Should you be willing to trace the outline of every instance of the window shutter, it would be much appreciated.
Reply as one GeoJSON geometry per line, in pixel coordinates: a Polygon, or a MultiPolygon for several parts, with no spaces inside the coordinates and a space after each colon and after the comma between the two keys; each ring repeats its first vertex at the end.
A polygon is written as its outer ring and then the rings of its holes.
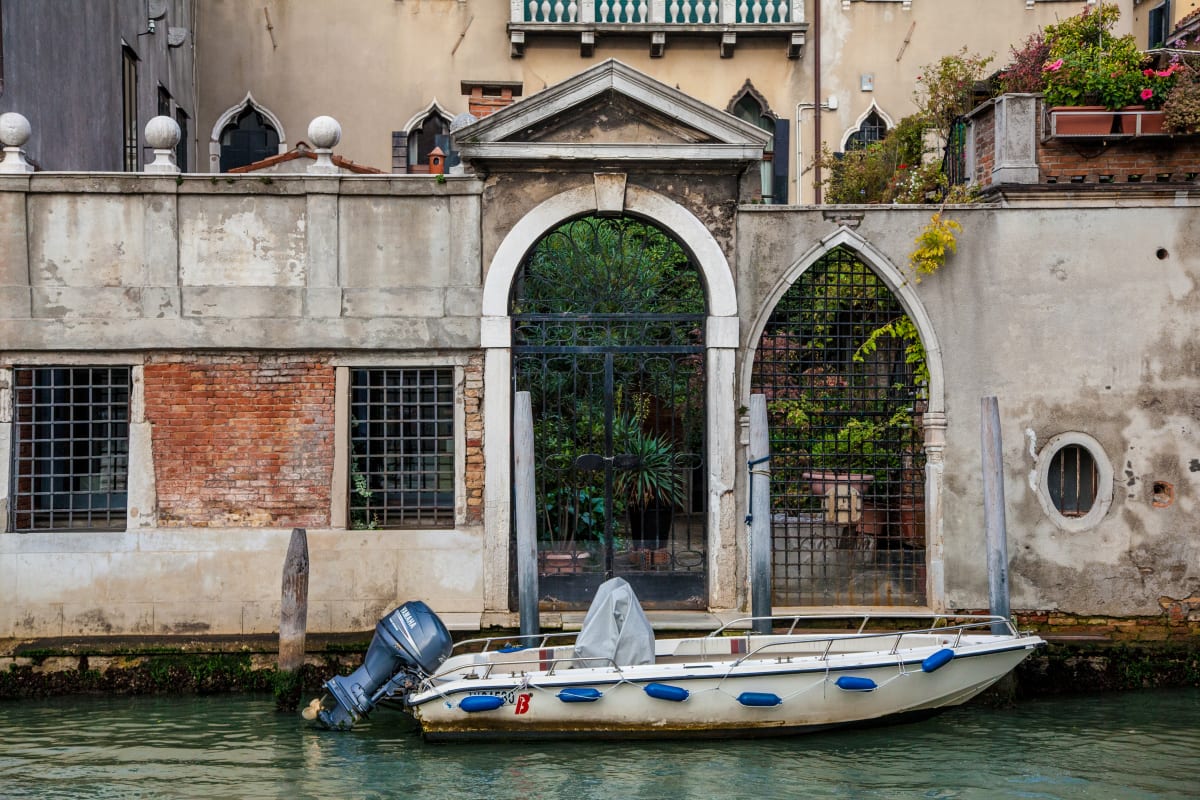
{"type": "Polygon", "coordinates": [[[772,165],[773,179],[773,204],[784,204],[788,203],[790,138],[790,120],[781,118],[775,121],[774,140],[774,148],[772,165]]]}
{"type": "Polygon", "coordinates": [[[404,131],[392,131],[392,173],[407,173],[407,142],[408,134],[404,131]]]}

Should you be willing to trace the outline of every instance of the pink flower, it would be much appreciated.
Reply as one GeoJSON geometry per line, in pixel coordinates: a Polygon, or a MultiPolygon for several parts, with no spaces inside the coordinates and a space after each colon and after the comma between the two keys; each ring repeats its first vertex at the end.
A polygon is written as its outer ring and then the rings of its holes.
{"type": "Polygon", "coordinates": [[[1060,58],[1056,60],[1045,65],[1044,71],[1049,71],[1053,72],[1061,69],[1064,63],[1063,59],[1060,58]]]}
{"type": "Polygon", "coordinates": [[[1151,88],[1143,88],[1140,94],[1140,99],[1144,101],[1152,99],[1154,96],[1154,90],[1151,88]]]}
{"type": "Polygon", "coordinates": [[[1143,71],[1143,75],[1147,77],[1155,76],[1155,70],[1148,68],[1143,71]]]}

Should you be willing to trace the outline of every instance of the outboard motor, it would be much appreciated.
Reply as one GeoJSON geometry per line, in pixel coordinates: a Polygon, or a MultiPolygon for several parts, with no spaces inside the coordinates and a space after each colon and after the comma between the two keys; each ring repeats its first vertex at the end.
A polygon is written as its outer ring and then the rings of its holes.
{"type": "MultiPolygon", "coordinates": [[[[324,727],[336,730],[347,730],[373,709],[384,696],[392,693],[410,677],[417,680],[434,672],[449,655],[452,647],[452,639],[444,624],[423,601],[410,601],[397,608],[377,623],[374,637],[360,667],[348,676],[335,676],[323,685],[335,704],[314,702],[315,716],[324,727]]],[[[306,710],[305,717],[312,719],[306,710]]]]}

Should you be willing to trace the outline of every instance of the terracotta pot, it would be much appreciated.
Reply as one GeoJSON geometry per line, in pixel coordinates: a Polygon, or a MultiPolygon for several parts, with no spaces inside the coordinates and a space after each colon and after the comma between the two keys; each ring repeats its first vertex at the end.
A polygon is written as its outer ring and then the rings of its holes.
{"type": "Polygon", "coordinates": [[[1163,134],[1163,112],[1159,110],[1146,110],[1144,106],[1127,106],[1121,109],[1122,113],[1118,115],[1122,133],[1127,134],[1137,134],[1139,116],[1141,125],[1140,133],[1144,135],[1149,134],[1163,134]]]}
{"type": "Polygon", "coordinates": [[[878,508],[869,503],[863,503],[861,517],[857,526],[858,532],[862,535],[876,540],[886,538],[888,534],[888,514],[886,508],[878,508]]]}
{"type": "Polygon", "coordinates": [[[588,551],[552,551],[539,554],[541,574],[545,575],[568,574],[573,574],[581,572],[584,564],[589,556],[588,551]]]}
{"type": "Polygon", "coordinates": [[[1050,112],[1054,134],[1061,136],[1103,135],[1113,133],[1115,113],[1101,106],[1071,106],[1069,107],[1051,107],[1050,112]]]}
{"type": "Polygon", "coordinates": [[[905,500],[900,503],[900,520],[901,542],[907,546],[921,548],[925,546],[925,508],[923,500],[905,500]]]}
{"type": "Polygon", "coordinates": [[[811,485],[814,494],[823,495],[830,489],[836,486],[850,486],[861,495],[868,483],[874,481],[874,475],[868,474],[839,472],[830,470],[816,470],[802,473],[801,477],[811,485]]]}

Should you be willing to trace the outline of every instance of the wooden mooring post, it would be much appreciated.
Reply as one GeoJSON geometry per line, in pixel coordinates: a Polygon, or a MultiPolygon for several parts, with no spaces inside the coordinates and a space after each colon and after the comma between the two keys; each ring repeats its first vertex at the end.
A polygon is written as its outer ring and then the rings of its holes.
{"type": "Polygon", "coordinates": [[[768,618],[772,612],[772,535],[769,437],[766,398],[761,393],[750,396],[749,417],[750,422],[748,455],[749,471],[750,575],[751,613],[756,619],[753,624],[754,632],[769,635],[773,626],[768,618]]]}
{"type": "Polygon", "coordinates": [[[279,709],[293,709],[298,705],[301,683],[298,673],[305,661],[308,588],[309,582],[309,558],[306,530],[302,528],[293,528],[283,568],[282,581],[280,632],[277,667],[278,675],[275,687],[276,704],[279,709]]]}
{"type": "Polygon", "coordinates": [[[533,423],[530,392],[515,392],[513,430],[514,480],[514,520],[516,532],[518,593],[520,621],[520,634],[525,635],[537,635],[540,631],[538,608],[538,577],[533,423]]]}
{"type": "MultiPolygon", "coordinates": [[[[994,615],[1011,618],[1009,591],[1001,427],[997,398],[993,396],[982,397],[981,408],[981,443],[984,504],[990,611],[994,615]]],[[[996,624],[993,632],[999,634],[1006,632],[1006,627],[996,624]]]]}

